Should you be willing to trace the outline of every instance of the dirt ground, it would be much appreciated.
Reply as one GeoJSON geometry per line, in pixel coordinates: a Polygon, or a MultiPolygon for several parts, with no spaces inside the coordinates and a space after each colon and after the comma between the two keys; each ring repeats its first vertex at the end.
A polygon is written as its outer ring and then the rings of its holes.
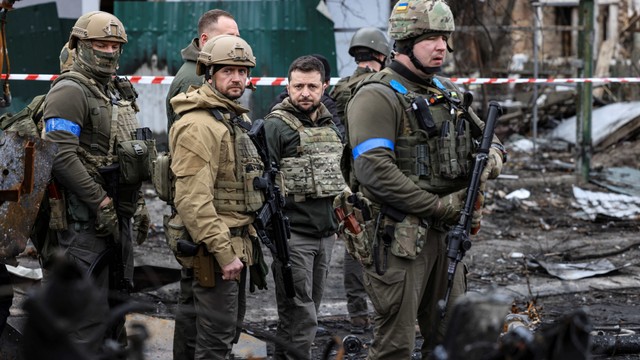
{"type": "MultiPolygon", "coordinates": [[[[640,226],[638,220],[624,220],[600,217],[593,221],[581,220],[574,216],[578,209],[572,206],[574,200],[572,186],[577,185],[582,189],[601,192],[610,192],[593,184],[578,184],[573,169],[572,152],[548,148],[540,145],[536,157],[527,152],[511,151],[510,158],[502,173],[508,175],[493,182],[488,190],[482,230],[478,235],[472,238],[473,243],[464,260],[469,267],[468,286],[470,293],[486,294],[496,291],[504,292],[509,301],[505,311],[509,311],[511,307],[521,312],[530,304],[538,317],[528,327],[535,332],[542,325],[550,326],[577,309],[585,309],[592,328],[600,335],[636,334],[640,329],[639,292],[640,226]],[[577,280],[560,280],[535,265],[536,261],[563,263],[587,262],[607,258],[619,269],[603,275],[577,280]],[[528,199],[509,200],[506,195],[518,189],[527,189],[531,194],[528,199]]],[[[321,309],[320,327],[313,350],[315,359],[340,358],[336,353],[338,347],[330,345],[350,334],[349,330],[342,276],[344,248],[341,241],[337,241],[334,248],[328,282],[321,309]]],[[[268,290],[248,295],[247,330],[259,338],[268,341],[268,349],[271,354],[277,317],[271,277],[268,290]]],[[[632,141],[619,144],[593,156],[592,165],[594,170],[604,167],[630,166],[637,167],[637,157],[640,152],[640,141],[632,141]]],[[[139,294],[138,298],[154,301],[159,312],[171,318],[178,289],[175,285],[139,294]]],[[[167,256],[162,233],[157,233],[139,252],[159,252],[167,256]]],[[[369,332],[357,337],[364,349],[344,356],[351,359],[364,359],[373,334],[369,332]]],[[[622,354],[619,349],[615,355],[594,355],[594,358],[637,359],[639,354],[622,354]]],[[[167,210],[162,203],[152,201],[156,226],[161,226],[158,217],[167,210]]],[[[417,333],[416,345],[420,346],[421,338],[417,333]]],[[[413,359],[420,358],[417,352],[413,359]]]]}
{"type": "MultiPolygon", "coordinates": [[[[564,317],[580,308],[585,311],[595,339],[607,337],[618,343],[631,342],[631,346],[617,348],[615,354],[596,354],[593,359],[639,359],[640,303],[640,243],[638,219],[624,220],[599,216],[594,221],[578,219],[573,192],[574,184],[587,191],[610,192],[605,188],[589,183],[577,183],[571,152],[555,143],[538,146],[538,153],[511,151],[509,161],[503,170],[504,176],[492,182],[487,192],[482,231],[471,240],[473,244],[463,261],[468,265],[468,293],[479,295],[498,293],[503,295],[502,313],[514,312],[524,314],[522,322],[534,334],[540,334],[542,327],[561,325],[564,317]],[[583,263],[603,259],[609,260],[617,270],[576,280],[563,280],[551,275],[537,264],[543,263],[583,263]],[[519,189],[526,189],[531,193],[528,198],[510,200],[508,195],[519,189]]],[[[167,205],[156,198],[149,184],[146,193],[154,230],[146,243],[135,247],[136,266],[140,269],[147,265],[152,266],[158,279],[136,282],[140,291],[133,294],[133,298],[153,306],[154,310],[147,314],[171,324],[159,347],[148,359],[171,359],[172,320],[178,294],[177,278],[179,266],[165,244],[162,230],[162,215],[168,212],[167,205]]],[[[345,294],[342,281],[344,248],[342,241],[337,241],[334,247],[327,285],[320,310],[319,329],[313,349],[313,359],[364,359],[372,337],[371,331],[349,339],[354,351],[343,356],[335,344],[350,335],[345,294]]],[[[277,319],[273,280],[268,276],[268,289],[247,295],[246,332],[266,342],[268,359],[272,353],[277,319]]],[[[593,156],[592,169],[628,166],[636,168],[640,144],[637,139],[614,146],[593,156]]],[[[21,317],[20,301],[24,293],[14,298],[13,315],[21,317]]],[[[416,333],[416,350],[423,339],[416,333]]],[[[412,359],[420,359],[418,350],[412,359]]],[[[576,357],[555,357],[562,360],[576,357]]],[[[37,266],[37,261],[31,259],[31,264],[37,266]]],[[[471,359],[486,359],[481,356],[471,359]]]]}

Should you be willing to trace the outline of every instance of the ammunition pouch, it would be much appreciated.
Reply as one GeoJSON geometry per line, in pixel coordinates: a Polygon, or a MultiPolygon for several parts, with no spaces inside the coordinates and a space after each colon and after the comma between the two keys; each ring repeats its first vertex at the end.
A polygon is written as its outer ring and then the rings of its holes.
{"type": "Polygon", "coordinates": [[[374,263],[378,262],[376,265],[376,270],[380,276],[386,271],[387,255],[389,250],[395,256],[412,260],[416,258],[421,252],[425,245],[429,226],[426,221],[413,215],[405,214],[396,209],[384,205],[380,210],[374,205],[374,212],[376,212],[375,235],[372,246],[374,254],[374,263]],[[383,253],[384,257],[382,265],[378,259],[380,246],[381,242],[383,245],[383,253]]]}
{"type": "Polygon", "coordinates": [[[176,213],[172,215],[163,215],[163,226],[165,233],[165,237],[167,244],[174,254],[178,262],[185,268],[193,268],[193,258],[196,254],[196,250],[193,249],[197,246],[192,240],[186,228],[179,215],[176,213]]]}
{"type": "Polygon", "coordinates": [[[359,192],[354,194],[349,190],[342,190],[344,191],[334,198],[334,208],[339,224],[339,228],[338,232],[342,233],[344,237],[346,250],[351,256],[365,266],[373,264],[372,247],[372,241],[374,238],[375,222],[371,215],[373,211],[370,201],[359,192]]]}
{"type": "Polygon", "coordinates": [[[163,152],[159,154],[154,162],[153,169],[153,177],[152,181],[159,198],[171,205],[175,194],[175,186],[174,182],[175,176],[171,170],[170,166],[171,164],[171,155],[167,152],[163,152]]]}
{"type": "Polygon", "coordinates": [[[117,149],[118,160],[120,167],[120,183],[125,184],[139,184],[147,180],[151,179],[150,160],[149,150],[147,146],[147,141],[143,140],[130,140],[126,141],[118,142],[117,149]]]}
{"type": "MultiPolygon", "coordinates": [[[[68,225],[67,220],[67,210],[64,191],[61,191],[53,179],[48,184],[45,198],[43,198],[43,205],[46,198],[49,218],[48,225],[49,229],[58,231],[67,229],[68,225]]],[[[39,215],[37,219],[41,219],[39,215]]]]}
{"type": "Polygon", "coordinates": [[[410,259],[415,259],[420,253],[425,246],[427,234],[429,228],[427,222],[413,215],[406,215],[404,219],[400,222],[394,222],[392,219],[385,217],[385,221],[391,224],[394,228],[394,233],[390,249],[392,254],[398,257],[410,259]]]}

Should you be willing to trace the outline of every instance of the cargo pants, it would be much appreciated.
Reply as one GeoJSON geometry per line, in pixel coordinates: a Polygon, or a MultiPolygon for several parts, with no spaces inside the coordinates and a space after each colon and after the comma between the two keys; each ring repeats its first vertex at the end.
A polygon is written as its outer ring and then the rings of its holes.
{"type": "Polygon", "coordinates": [[[363,267],[361,263],[355,259],[345,250],[343,271],[344,273],[344,286],[347,298],[347,309],[351,319],[358,317],[367,317],[368,315],[367,294],[364,287],[363,280],[363,267]]]}
{"type": "Polygon", "coordinates": [[[272,269],[276,286],[276,294],[279,318],[276,335],[284,343],[275,345],[274,360],[302,360],[311,358],[310,350],[316,334],[318,322],[317,315],[323,294],[328,273],[332,250],[335,240],[335,235],[320,238],[312,237],[292,232],[289,242],[294,286],[296,295],[293,299],[286,296],[282,275],[280,262],[276,259],[272,264],[272,269]],[[295,355],[291,350],[301,355],[300,357],[295,355]]]}
{"type": "MultiPolygon", "coordinates": [[[[415,345],[415,324],[417,319],[424,342],[421,350],[423,359],[427,359],[429,354],[435,346],[441,342],[445,332],[445,326],[450,316],[450,310],[446,314],[445,319],[441,320],[437,304],[439,300],[444,298],[447,287],[447,270],[449,261],[446,255],[446,233],[429,228],[425,246],[415,260],[397,257],[389,252],[387,269],[385,275],[377,275],[374,265],[365,267],[364,283],[375,310],[374,321],[374,339],[368,353],[367,360],[384,360],[411,359],[415,345]]],[[[457,268],[449,302],[451,304],[466,291],[465,270],[464,264],[460,263],[457,268]]]]}
{"type": "Polygon", "coordinates": [[[246,285],[247,267],[245,263],[239,280],[223,280],[221,270],[216,266],[215,287],[203,287],[199,285],[198,280],[194,278],[192,285],[196,315],[196,343],[194,360],[224,360],[230,357],[233,344],[238,342],[246,310],[246,285]]]}

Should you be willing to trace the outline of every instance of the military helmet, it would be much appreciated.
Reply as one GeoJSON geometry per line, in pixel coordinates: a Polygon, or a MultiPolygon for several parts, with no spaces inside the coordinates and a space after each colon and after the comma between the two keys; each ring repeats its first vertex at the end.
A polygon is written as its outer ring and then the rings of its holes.
{"type": "Polygon", "coordinates": [[[71,49],[69,48],[69,44],[68,42],[63,45],[59,56],[60,64],[60,71],[61,73],[67,71],[71,69],[74,61],[75,59],[75,49],[71,49]]]}
{"type": "Polygon", "coordinates": [[[351,40],[349,48],[349,53],[351,56],[355,56],[355,49],[358,47],[362,47],[367,48],[382,54],[385,56],[389,56],[390,50],[389,42],[384,32],[377,28],[373,27],[363,27],[356,31],[351,40]]]}
{"type": "Polygon", "coordinates": [[[109,13],[101,11],[94,11],[83,15],[78,19],[72,29],[69,40],[69,49],[76,49],[78,40],[103,40],[123,43],[127,43],[127,36],[122,22],[116,17],[109,13]]]}
{"type": "Polygon", "coordinates": [[[455,27],[453,15],[449,7],[444,0],[400,0],[394,7],[389,19],[389,36],[396,41],[414,38],[428,32],[445,32],[450,33],[454,31],[455,27]]]}
{"type": "Polygon", "coordinates": [[[201,50],[198,56],[196,70],[197,75],[201,75],[205,74],[205,70],[208,66],[215,65],[225,65],[244,66],[251,68],[256,67],[256,61],[251,48],[247,42],[238,36],[230,35],[219,35],[207,41],[201,50]]]}

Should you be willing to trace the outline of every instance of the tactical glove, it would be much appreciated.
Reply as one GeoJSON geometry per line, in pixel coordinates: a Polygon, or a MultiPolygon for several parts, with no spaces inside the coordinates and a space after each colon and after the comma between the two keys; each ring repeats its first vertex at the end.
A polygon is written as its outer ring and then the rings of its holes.
{"type": "Polygon", "coordinates": [[[476,235],[480,231],[482,216],[482,210],[484,206],[484,192],[479,190],[474,206],[472,216],[471,227],[470,231],[472,235],[476,235]]]}
{"type": "Polygon", "coordinates": [[[484,183],[489,179],[493,179],[497,178],[500,174],[502,169],[503,163],[503,152],[492,145],[489,151],[487,162],[485,167],[481,175],[480,181],[484,183]]]}
{"type": "Polygon", "coordinates": [[[249,266],[250,278],[250,292],[254,294],[256,286],[259,290],[263,290],[267,289],[267,282],[266,278],[269,271],[269,268],[266,263],[264,259],[262,250],[260,242],[257,237],[251,236],[252,243],[253,265],[249,266]]]}
{"type": "Polygon", "coordinates": [[[108,236],[112,236],[115,242],[118,243],[120,242],[119,233],[119,227],[117,215],[114,205],[113,200],[106,205],[98,209],[96,218],[95,223],[95,227],[96,235],[105,237],[108,236]]]}
{"type": "Polygon", "coordinates": [[[138,245],[141,245],[147,238],[148,232],[150,225],[150,218],[149,214],[144,198],[141,196],[138,201],[136,210],[133,216],[133,224],[132,228],[134,236],[138,245]]]}
{"type": "Polygon", "coordinates": [[[464,204],[466,196],[467,189],[466,188],[439,198],[438,207],[436,211],[436,217],[441,221],[448,225],[455,225],[458,221],[460,216],[460,212],[464,204]]]}

